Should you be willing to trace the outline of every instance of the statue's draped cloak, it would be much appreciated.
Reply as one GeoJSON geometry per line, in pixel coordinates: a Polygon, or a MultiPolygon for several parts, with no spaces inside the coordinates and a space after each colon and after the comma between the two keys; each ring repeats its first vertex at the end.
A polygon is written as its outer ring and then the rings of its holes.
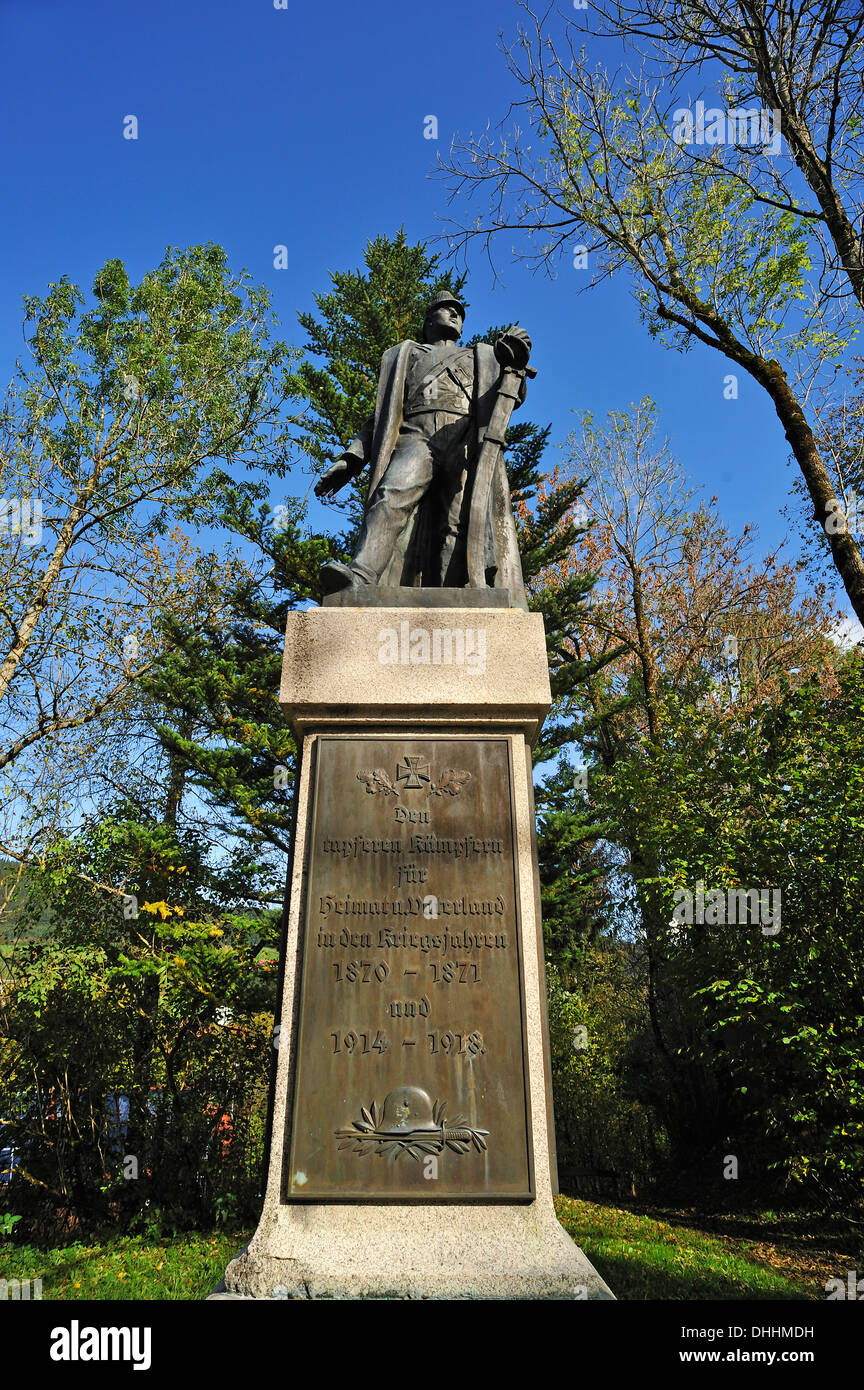
{"type": "MultiPolygon", "coordinates": [[[[372,462],[368,499],[371,500],[395,449],[401,424],[407,368],[415,342],[407,340],[387,350],[382,357],[375,411],[347,452],[372,462]]],[[[490,490],[486,534],[486,572],[494,571],[493,587],[509,589],[512,605],[527,608],[515,527],[503,458],[499,455],[490,490]]],[[[434,572],[435,558],[431,553],[432,526],[429,512],[435,501],[433,487],[411,515],[397,541],[392,558],[378,581],[383,586],[409,587],[422,586],[434,572]]],[[[469,453],[469,469],[463,501],[464,515],[468,515],[474,467],[495,402],[501,369],[490,343],[474,344],[474,430],[469,453]]]]}

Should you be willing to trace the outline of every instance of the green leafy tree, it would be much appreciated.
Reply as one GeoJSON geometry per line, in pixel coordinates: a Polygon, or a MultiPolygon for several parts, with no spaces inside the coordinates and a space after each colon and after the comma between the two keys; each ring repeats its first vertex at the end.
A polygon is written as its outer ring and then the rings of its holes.
{"type": "MultiPolygon", "coordinates": [[[[678,56],[680,70],[710,53],[730,65],[734,100],[756,67],[760,83],[783,87],[790,51],[809,42],[812,62],[799,50],[789,100],[797,163],[818,183],[820,159],[828,178],[819,188],[820,212],[803,205],[794,190],[768,197],[769,175],[753,184],[752,163],[737,138],[706,139],[706,152],[695,158],[682,125],[680,88],[666,70],[611,73],[575,43],[570,26],[560,37],[552,32],[553,19],[534,17],[507,51],[509,70],[521,92],[521,130],[457,141],[444,167],[453,193],[488,198],[490,212],[456,222],[456,250],[480,238],[488,250],[503,232],[524,234],[524,256],[554,275],[575,244],[585,253],[586,287],[625,270],[629,274],[641,317],[649,332],[672,350],[685,351],[698,343],[727,360],[735,389],[743,372],[767,394],[792,450],[810,506],[811,523],[823,530],[837,502],[838,482],[822,449],[809,399],[841,358],[858,327],[859,300],[839,292],[823,234],[827,226],[857,293],[860,289],[860,240],[849,213],[860,190],[846,188],[839,141],[857,129],[862,50],[857,24],[847,25],[844,6],[834,6],[823,32],[812,17],[800,27],[788,20],[788,6],[708,6],[684,5],[686,41],[678,56]],[[814,111],[820,93],[829,92],[838,111],[836,81],[841,84],[843,114],[838,126],[820,122],[827,149],[811,149],[801,102],[814,111]],[[769,26],[775,43],[760,47],[755,38],[769,26]],[[712,35],[712,14],[722,11],[720,32],[712,35]],[[837,68],[826,68],[829,52],[837,56],[837,68]],[[748,52],[741,64],[733,56],[739,48],[748,52]]],[[[856,616],[864,622],[864,559],[855,533],[839,529],[826,532],[831,558],[856,616]]],[[[665,30],[667,56],[673,52],[668,36],[679,24],[675,6],[607,6],[603,9],[651,16],[631,26],[634,37],[665,30]]]]}
{"type": "Polygon", "coordinates": [[[169,250],[159,266],[133,285],[120,261],[112,258],[95,277],[89,302],[67,278],[25,301],[25,337],[30,359],[22,361],[0,411],[0,490],[19,507],[9,546],[4,546],[0,609],[8,640],[0,653],[0,769],[7,779],[0,839],[8,856],[35,863],[41,846],[66,825],[95,766],[96,730],[134,704],[134,683],[159,655],[167,624],[156,624],[157,613],[192,622],[203,596],[181,527],[212,523],[227,493],[261,496],[267,488],[246,478],[244,470],[265,460],[278,475],[285,467],[288,350],[274,338],[267,293],[231,271],[220,247],[169,250]]]}
{"type": "Polygon", "coordinates": [[[165,823],[145,823],[141,807],[125,806],[54,848],[33,885],[25,912],[51,914],[51,933],[7,959],[2,1004],[2,1102],[8,1138],[22,1156],[10,1197],[35,1231],[54,1237],[73,1223],[79,1230],[97,1231],[118,1223],[132,1229],[148,1216],[178,1226],[214,1221],[219,1198],[235,1200],[238,1212],[251,1217],[257,1195],[275,990],[277,922],[274,914],[231,910],[239,895],[230,875],[208,865],[207,839],[165,823]],[[118,900],[89,886],[117,873],[146,890],[118,900]]]}
{"type": "MultiPolygon", "coordinates": [[[[659,808],[685,784],[697,783],[707,755],[689,741],[689,720],[713,730],[718,742],[786,698],[789,689],[813,676],[830,683],[838,652],[828,636],[834,617],[818,593],[797,597],[797,568],[772,555],[753,563],[751,538],[730,536],[712,505],[693,506],[680,465],[655,437],[656,413],[648,402],[625,412],[613,412],[604,426],[588,418],[572,440],[566,467],[588,479],[586,495],[594,522],[584,542],[585,559],[599,578],[597,592],[577,631],[578,651],[587,660],[607,663],[576,691],[563,758],[538,790],[540,870],[547,951],[568,991],[579,991],[597,948],[625,950],[641,982],[644,1014],[621,1063],[654,1107],[679,1172],[713,1152],[740,1109],[731,1081],[714,1063],[705,1009],[683,990],[670,943],[668,819],[658,820],[659,808]],[[655,775],[667,789],[659,802],[654,795],[655,775]]],[[[677,841],[702,845],[695,789],[674,802],[677,841]]]]}
{"type": "Polygon", "coordinates": [[[718,1137],[741,1155],[742,1174],[763,1187],[804,1184],[833,1204],[860,1203],[864,1194],[861,1031],[864,960],[860,900],[860,738],[864,674],[860,653],[850,652],[829,684],[813,678],[752,710],[746,722],[718,724],[706,711],[667,706],[677,736],[653,760],[630,765],[610,781],[610,798],[640,808],[644,836],[655,846],[666,907],[662,932],[667,976],[680,1002],[679,1045],[684,1059],[711,1076],[724,1105],[718,1137]],[[758,911],[730,908],[727,894],[741,890],[763,894],[758,911]],[[704,923],[686,905],[700,883],[705,887],[704,923]]]}

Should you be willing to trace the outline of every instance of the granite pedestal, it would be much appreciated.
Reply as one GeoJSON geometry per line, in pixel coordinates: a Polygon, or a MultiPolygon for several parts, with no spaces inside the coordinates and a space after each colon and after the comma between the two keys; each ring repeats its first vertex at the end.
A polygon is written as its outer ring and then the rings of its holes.
{"type": "Polygon", "coordinates": [[[556,1183],[530,753],[551,703],[542,616],[504,607],[429,608],[428,592],[415,607],[331,606],[289,614],[280,700],[302,744],[268,1181],[261,1222],[247,1249],[227,1267],[224,1297],[367,1299],[608,1299],[614,1296],[556,1219],[552,1199],[556,1183]]]}

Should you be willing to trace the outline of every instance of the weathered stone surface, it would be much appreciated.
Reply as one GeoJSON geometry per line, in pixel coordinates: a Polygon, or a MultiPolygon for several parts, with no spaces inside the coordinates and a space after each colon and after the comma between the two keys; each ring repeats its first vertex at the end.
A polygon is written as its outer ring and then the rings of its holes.
{"type": "Polygon", "coordinates": [[[504,723],[523,732],[533,746],[551,704],[543,616],[514,609],[469,609],[459,613],[445,609],[326,608],[292,612],[288,616],[280,701],[297,731],[353,723],[357,726],[397,729],[410,725],[420,730],[463,725],[477,730],[504,723]]]}

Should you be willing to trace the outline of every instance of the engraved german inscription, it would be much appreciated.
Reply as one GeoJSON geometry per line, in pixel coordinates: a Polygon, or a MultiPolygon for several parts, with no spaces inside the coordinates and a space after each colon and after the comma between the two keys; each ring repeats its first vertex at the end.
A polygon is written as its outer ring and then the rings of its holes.
{"type": "Polygon", "coordinates": [[[283,1189],[286,1201],[525,1201],[533,1198],[520,928],[508,742],[504,737],[326,736],[315,741],[297,1048],[283,1189]]]}

